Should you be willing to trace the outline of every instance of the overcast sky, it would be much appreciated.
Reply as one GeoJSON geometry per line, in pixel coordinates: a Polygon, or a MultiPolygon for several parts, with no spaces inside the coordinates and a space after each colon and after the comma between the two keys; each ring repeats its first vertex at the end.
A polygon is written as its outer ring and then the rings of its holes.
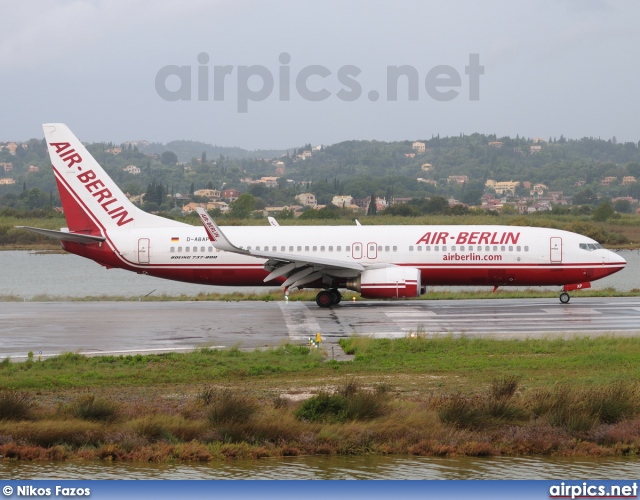
{"type": "Polygon", "coordinates": [[[148,0],[40,1],[0,0],[3,22],[0,31],[0,141],[42,137],[41,123],[66,122],[82,141],[120,141],[140,139],[164,142],[180,138],[249,149],[328,144],[350,139],[409,140],[474,132],[535,137],[616,137],[618,141],[640,141],[640,66],[638,62],[640,2],[595,0],[537,1],[262,1],[148,0]],[[398,78],[397,100],[390,100],[387,85],[388,67],[407,66],[414,76],[398,78]],[[215,79],[224,76],[215,66],[229,66],[224,82],[224,97],[214,94],[215,79]],[[473,54],[480,60],[466,75],[473,54]],[[418,84],[410,93],[407,82],[411,79],[418,84]],[[304,79],[301,92],[295,82],[304,79]],[[310,100],[305,88],[319,100],[310,100]]]}

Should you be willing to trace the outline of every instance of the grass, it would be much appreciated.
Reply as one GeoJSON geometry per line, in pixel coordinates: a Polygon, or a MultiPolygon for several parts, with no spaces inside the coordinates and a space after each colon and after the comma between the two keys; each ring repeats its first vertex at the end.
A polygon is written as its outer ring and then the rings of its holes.
{"type": "Polygon", "coordinates": [[[0,419],[0,453],[8,458],[27,460],[100,459],[105,460],[198,461],[289,456],[308,454],[365,454],[466,455],[471,456],[537,454],[589,455],[640,455],[640,396],[638,392],[640,339],[611,337],[560,339],[493,340],[445,337],[430,338],[424,334],[395,340],[352,337],[341,342],[356,358],[346,363],[323,363],[322,352],[288,344],[264,351],[247,352],[237,348],[226,351],[204,349],[184,354],[88,357],[70,353],[49,360],[0,364],[0,412],[5,401],[24,403],[23,410],[12,410],[0,419]]]}
{"type": "MultiPolygon", "coordinates": [[[[11,294],[0,295],[0,302],[111,302],[130,301],[153,302],[182,301],[222,301],[227,302],[250,301],[272,302],[285,300],[281,289],[268,289],[261,293],[244,293],[240,292],[224,293],[200,293],[196,295],[151,295],[142,297],[134,296],[111,296],[107,295],[78,297],[41,294],[33,296],[28,299],[17,295],[11,294]]],[[[488,286],[486,290],[452,291],[430,291],[418,298],[409,300],[496,299],[529,298],[557,298],[559,292],[555,290],[543,289],[511,289],[504,287],[493,293],[488,286]]],[[[627,291],[619,291],[612,287],[601,289],[591,289],[571,292],[573,297],[635,297],[640,296],[640,287],[627,291]]],[[[297,290],[290,293],[288,300],[314,302],[318,290],[297,290]]],[[[355,300],[362,300],[358,293],[347,291],[343,293],[343,301],[348,302],[355,300]]]]}

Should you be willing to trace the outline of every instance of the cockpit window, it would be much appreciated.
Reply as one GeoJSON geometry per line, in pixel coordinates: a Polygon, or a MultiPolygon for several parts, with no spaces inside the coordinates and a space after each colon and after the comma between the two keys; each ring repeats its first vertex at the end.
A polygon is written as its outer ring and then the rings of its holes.
{"type": "Polygon", "coordinates": [[[601,249],[604,247],[600,244],[583,243],[579,244],[579,249],[583,249],[589,251],[598,250],[596,249],[601,249]]]}

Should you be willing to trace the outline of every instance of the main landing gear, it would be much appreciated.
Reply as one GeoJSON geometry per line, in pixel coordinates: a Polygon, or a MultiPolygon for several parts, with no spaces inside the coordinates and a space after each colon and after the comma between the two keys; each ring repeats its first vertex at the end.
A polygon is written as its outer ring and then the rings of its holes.
{"type": "Polygon", "coordinates": [[[559,299],[562,304],[565,304],[569,303],[570,299],[570,295],[566,292],[562,292],[559,296],[559,299]]]}
{"type": "Polygon", "coordinates": [[[342,299],[340,292],[336,289],[331,289],[327,290],[324,290],[318,293],[316,297],[316,302],[319,307],[326,308],[335,305],[339,304],[342,299]]]}

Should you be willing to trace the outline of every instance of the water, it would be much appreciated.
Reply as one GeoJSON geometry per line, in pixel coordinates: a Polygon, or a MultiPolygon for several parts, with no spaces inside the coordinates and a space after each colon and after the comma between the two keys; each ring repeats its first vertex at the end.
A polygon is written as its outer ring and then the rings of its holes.
{"type": "Polygon", "coordinates": [[[222,287],[190,284],[147,276],[119,269],[107,269],[90,260],[71,254],[43,254],[21,251],[0,252],[0,295],[15,295],[28,299],[34,296],[43,294],[57,297],[66,296],[76,297],[109,295],[114,296],[139,297],[147,294],[176,296],[182,294],[193,296],[202,293],[229,293],[235,291],[248,291],[247,288],[222,287]]]}
{"type": "MultiPolygon", "coordinates": [[[[21,251],[0,252],[0,295],[15,295],[28,299],[40,294],[55,296],[72,296],[77,297],[88,296],[115,295],[131,297],[141,297],[151,292],[155,295],[196,295],[200,293],[228,293],[236,291],[247,292],[265,291],[266,288],[224,287],[188,284],[141,275],[118,269],[106,269],[92,261],[70,254],[39,254],[21,251]]],[[[640,287],[638,276],[640,269],[640,250],[629,250],[619,252],[627,261],[627,267],[622,271],[593,283],[594,290],[610,287],[625,291],[640,287]]],[[[473,289],[490,290],[490,287],[434,287],[438,290],[469,290],[473,289]]]]}
{"type": "Polygon", "coordinates": [[[562,458],[554,457],[518,458],[514,457],[460,458],[375,456],[343,457],[339,456],[317,456],[276,459],[244,460],[198,464],[173,463],[169,464],[90,462],[52,462],[48,463],[0,461],[0,479],[246,479],[513,479],[628,479],[640,476],[640,460],[624,458],[562,458]]]}

